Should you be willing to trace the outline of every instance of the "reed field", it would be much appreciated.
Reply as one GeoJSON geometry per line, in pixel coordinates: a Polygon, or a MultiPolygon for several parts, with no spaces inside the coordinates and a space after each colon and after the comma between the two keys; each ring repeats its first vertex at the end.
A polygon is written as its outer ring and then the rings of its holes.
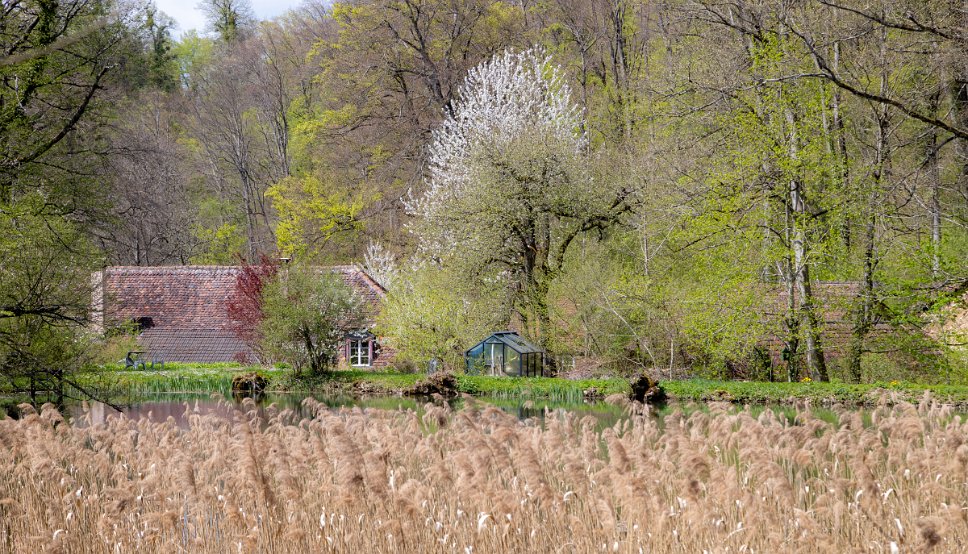
{"type": "Polygon", "coordinates": [[[9,552],[495,552],[963,552],[968,546],[968,422],[927,398],[918,405],[881,406],[868,413],[840,411],[838,421],[822,421],[803,409],[791,418],[766,409],[757,415],[723,405],[657,419],[638,407],[616,425],[599,432],[592,418],[558,413],[524,423],[495,407],[473,404],[458,411],[429,404],[424,411],[330,410],[310,399],[304,407],[316,417],[299,419],[291,410],[260,411],[249,401],[221,416],[192,414],[187,425],[115,417],[102,425],[80,420],[71,425],[49,404],[37,412],[25,405],[21,419],[0,419],[0,551],[9,552]]]}

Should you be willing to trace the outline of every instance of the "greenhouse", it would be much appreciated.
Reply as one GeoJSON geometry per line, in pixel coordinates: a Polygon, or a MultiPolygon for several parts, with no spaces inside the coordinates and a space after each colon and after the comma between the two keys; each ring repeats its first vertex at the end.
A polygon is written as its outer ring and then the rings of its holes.
{"type": "Polygon", "coordinates": [[[498,376],[543,376],[543,365],[544,351],[529,342],[513,331],[500,331],[492,334],[478,344],[466,351],[465,356],[468,373],[498,376]]]}

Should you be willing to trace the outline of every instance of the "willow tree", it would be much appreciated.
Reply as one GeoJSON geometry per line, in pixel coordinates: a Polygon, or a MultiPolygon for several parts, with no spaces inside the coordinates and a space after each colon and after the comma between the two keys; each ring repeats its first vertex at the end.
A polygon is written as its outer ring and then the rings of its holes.
{"type": "Polygon", "coordinates": [[[469,71],[451,112],[434,132],[429,149],[429,173],[425,192],[412,200],[407,207],[417,218],[418,256],[473,280],[504,283],[508,320],[518,317],[532,336],[543,343],[547,340],[549,321],[548,294],[551,283],[561,274],[569,248],[581,237],[592,231],[602,232],[619,222],[623,214],[630,210],[633,196],[622,180],[596,178],[594,158],[584,134],[583,115],[571,100],[570,91],[559,68],[539,48],[517,53],[508,51],[469,71]]]}

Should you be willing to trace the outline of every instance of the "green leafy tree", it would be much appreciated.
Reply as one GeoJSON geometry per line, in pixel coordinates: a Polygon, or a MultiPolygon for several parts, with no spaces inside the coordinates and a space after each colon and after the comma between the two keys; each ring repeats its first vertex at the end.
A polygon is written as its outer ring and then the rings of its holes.
{"type": "Polygon", "coordinates": [[[263,310],[264,318],[260,326],[261,333],[264,338],[264,350],[270,359],[290,364],[298,373],[307,368],[315,375],[337,367],[340,345],[348,332],[358,330],[364,325],[362,300],[335,273],[298,265],[280,269],[275,279],[266,286],[263,292],[263,310]]]}
{"type": "Polygon", "coordinates": [[[92,271],[99,266],[100,254],[75,226],[61,220],[32,215],[21,204],[19,213],[12,217],[9,212],[0,217],[0,387],[4,392],[25,393],[35,400],[41,395],[56,399],[71,395],[72,391],[81,390],[72,375],[91,362],[96,337],[87,330],[92,294],[92,271]]]}
{"type": "Polygon", "coordinates": [[[30,0],[5,4],[2,13],[3,32],[0,36],[0,144],[0,203],[17,202],[20,196],[40,189],[48,198],[45,208],[49,213],[63,214],[65,209],[77,212],[96,209],[100,198],[93,179],[86,178],[96,158],[92,145],[103,123],[91,115],[105,110],[101,100],[112,76],[119,66],[117,56],[122,53],[128,35],[122,23],[103,15],[107,9],[104,3],[92,0],[61,3],[30,0]]]}
{"type": "Polygon", "coordinates": [[[254,26],[255,18],[251,4],[248,0],[203,0],[199,6],[207,17],[209,29],[215,33],[223,43],[232,43],[244,35],[254,26]]]}
{"type": "Polygon", "coordinates": [[[72,374],[90,361],[88,350],[94,339],[86,333],[91,299],[91,271],[100,265],[101,256],[88,233],[93,224],[105,217],[110,203],[98,179],[111,111],[107,101],[108,91],[126,90],[121,80],[121,60],[133,52],[136,58],[143,52],[128,47],[137,43],[123,10],[112,10],[107,3],[96,0],[61,2],[24,0],[4,3],[0,15],[0,237],[0,380],[6,389],[16,392],[69,394],[72,374]]]}
{"type": "Polygon", "coordinates": [[[286,255],[302,258],[310,256],[339,234],[362,229],[361,212],[365,204],[362,195],[349,199],[342,187],[328,186],[311,174],[301,177],[288,177],[270,186],[266,193],[278,215],[278,222],[274,231],[279,251],[286,255]]]}
{"type": "Polygon", "coordinates": [[[379,334],[386,337],[389,343],[396,350],[399,360],[423,367],[430,359],[439,359],[450,369],[464,368],[464,352],[507,319],[507,307],[493,299],[501,297],[500,283],[479,283],[472,287],[456,274],[435,264],[427,264],[421,267],[412,268],[397,277],[384,302],[378,321],[379,334]]]}
{"type": "MultiPolygon", "coordinates": [[[[402,201],[411,185],[419,189],[426,163],[426,145],[432,131],[452,109],[457,90],[468,70],[506,47],[528,45],[524,8],[515,3],[495,0],[371,0],[334,2],[319,21],[310,14],[289,32],[311,29],[316,33],[305,42],[313,47],[303,55],[316,70],[301,88],[300,100],[293,104],[292,132],[294,165],[328,187],[326,195],[339,195],[340,202],[362,200],[357,233],[347,232],[315,245],[311,255],[360,257],[368,240],[358,240],[359,233],[398,248],[412,241],[402,222],[406,220],[402,201]]],[[[330,210],[326,205],[320,215],[326,219],[330,210]]]]}
{"type": "Polygon", "coordinates": [[[214,57],[214,43],[212,39],[200,36],[194,29],[185,33],[172,49],[180,84],[186,89],[193,90],[197,87],[200,76],[211,63],[214,57]]]}
{"type": "Polygon", "coordinates": [[[143,26],[147,41],[148,51],[148,73],[151,84],[161,90],[168,92],[172,92],[178,84],[178,66],[175,53],[173,51],[173,42],[171,34],[171,30],[175,23],[173,19],[165,13],[158,11],[154,4],[148,4],[145,9],[145,17],[143,26]]]}

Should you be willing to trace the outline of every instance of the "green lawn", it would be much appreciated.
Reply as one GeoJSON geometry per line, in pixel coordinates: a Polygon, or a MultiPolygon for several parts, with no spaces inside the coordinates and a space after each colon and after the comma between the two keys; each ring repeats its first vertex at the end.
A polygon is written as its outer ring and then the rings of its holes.
{"type": "Polygon", "coordinates": [[[271,378],[282,373],[282,370],[270,370],[254,367],[243,367],[238,364],[217,364],[201,365],[179,364],[166,364],[165,369],[127,370],[122,366],[109,366],[77,375],[79,384],[100,395],[113,396],[123,396],[172,392],[187,393],[221,393],[226,395],[230,392],[232,377],[241,372],[256,371],[271,378]]]}
{"type": "MultiPolygon", "coordinates": [[[[458,391],[477,396],[487,396],[497,398],[528,398],[553,399],[567,401],[581,400],[584,390],[594,388],[604,395],[629,392],[629,385],[624,379],[598,379],[571,381],[562,379],[534,377],[529,378],[476,376],[457,374],[458,391]]],[[[286,390],[302,390],[337,389],[350,392],[354,390],[375,393],[395,394],[411,387],[427,376],[418,374],[353,370],[349,371],[336,371],[321,377],[296,381],[286,377],[273,383],[286,390]]]]}
{"type": "Polygon", "coordinates": [[[903,400],[917,403],[927,391],[936,399],[946,402],[963,405],[968,404],[968,386],[944,385],[928,385],[900,382],[861,384],[809,382],[805,383],[724,381],[695,379],[691,380],[662,382],[662,386],[668,396],[680,401],[711,401],[722,400],[744,404],[785,403],[800,400],[808,400],[856,405],[872,405],[877,403],[881,397],[886,396],[888,400],[903,400]]]}

